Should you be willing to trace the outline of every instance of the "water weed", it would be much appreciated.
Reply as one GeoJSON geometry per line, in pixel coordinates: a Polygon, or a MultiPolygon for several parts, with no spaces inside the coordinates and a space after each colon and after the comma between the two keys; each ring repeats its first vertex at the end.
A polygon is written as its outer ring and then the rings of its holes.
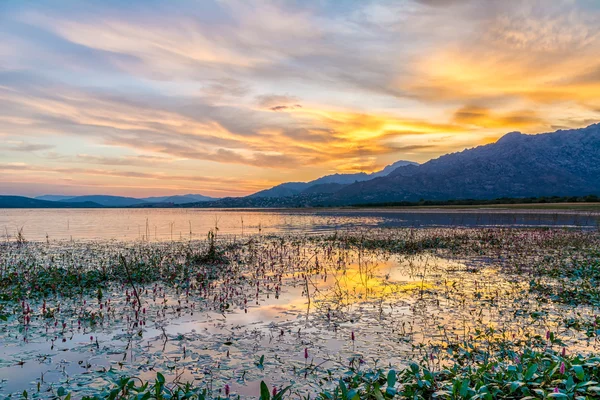
{"type": "Polygon", "coordinates": [[[206,240],[185,240],[169,242],[4,242],[0,254],[0,313],[6,320],[0,322],[0,394],[48,398],[209,398],[245,397],[354,399],[359,398],[519,398],[596,398],[598,331],[596,288],[600,232],[575,230],[482,228],[359,229],[330,235],[247,235],[241,238],[210,233],[206,240]],[[20,373],[25,367],[34,377],[20,373]]]}

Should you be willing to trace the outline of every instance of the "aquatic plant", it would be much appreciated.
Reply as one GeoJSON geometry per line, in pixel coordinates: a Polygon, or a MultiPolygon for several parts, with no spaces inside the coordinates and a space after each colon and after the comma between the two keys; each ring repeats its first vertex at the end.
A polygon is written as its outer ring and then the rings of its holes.
{"type": "MultiPolygon", "coordinates": [[[[409,367],[398,370],[364,370],[350,369],[334,381],[335,385],[318,393],[317,397],[324,400],[393,399],[428,399],[432,398],[447,399],[526,399],[543,398],[585,399],[600,397],[600,357],[566,356],[550,351],[540,352],[526,347],[517,359],[502,357],[492,362],[469,365],[464,365],[458,361],[438,370],[425,363],[412,363],[409,367]]],[[[212,394],[189,383],[178,383],[168,384],[162,374],[158,373],[154,383],[144,382],[136,378],[123,377],[116,379],[113,385],[92,396],[85,396],[83,400],[118,399],[215,399],[222,397],[217,394],[212,394]]],[[[260,385],[260,399],[286,399],[293,394],[291,385],[279,390],[274,386],[271,392],[264,380],[260,385]]],[[[229,385],[225,385],[223,392],[227,399],[231,395],[229,385]]],[[[59,389],[58,397],[68,396],[67,392],[59,389]]]]}
{"type": "Polygon", "coordinates": [[[572,396],[596,397],[594,391],[599,332],[596,301],[600,231],[485,228],[433,228],[429,229],[372,229],[326,235],[244,236],[242,240],[224,235],[210,235],[203,241],[148,242],[8,242],[0,244],[0,312],[7,320],[0,323],[0,338],[8,354],[0,361],[1,393],[21,394],[26,387],[29,397],[104,396],[119,388],[114,398],[148,398],[180,396],[233,397],[249,382],[269,381],[270,385],[254,395],[259,396],[350,398],[404,398],[518,398],[530,396],[551,397],[572,396]],[[18,387],[11,381],[32,364],[44,371],[41,376],[18,387]],[[534,363],[538,369],[525,380],[534,363]],[[577,375],[581,365],[585,380],[577,375]],[[288,391],[281,390],[294,381],[288,391]]]}

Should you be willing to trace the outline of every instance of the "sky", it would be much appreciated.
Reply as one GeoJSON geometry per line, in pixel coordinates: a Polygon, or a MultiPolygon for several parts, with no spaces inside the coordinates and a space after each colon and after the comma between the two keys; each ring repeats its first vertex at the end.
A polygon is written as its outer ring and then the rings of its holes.
{"type": "Polygon", "coordinates": [[[600,1],[594,0],[296,0],[108,0],[92,2],[60,0],[0,0],[0,194],[36,195],[49,194],[107,194],[138,197],[190,193],[218,196],[243,196],[285,181],[306,181],[327,174],[378,170],[397,160],[426,161],[441,155],[493,142],[507,132],[538,133],[585,126],[600,121],[600,1]]]}

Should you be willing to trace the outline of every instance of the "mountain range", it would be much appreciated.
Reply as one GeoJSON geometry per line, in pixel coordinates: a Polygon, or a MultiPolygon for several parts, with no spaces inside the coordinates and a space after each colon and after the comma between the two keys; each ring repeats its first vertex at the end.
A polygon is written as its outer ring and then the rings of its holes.
{"type": "Polygon", "coordinates": [[[484,199],[504,197],[526,197],[563,195],[576,196],[600,193],[600,123],[583,129],[558,131],[546,134],[530,135],[513,132],[503,136],[495,143],[443,156],[416,167],[410,166],[396,170],[386,177],[359,183],[342,188],[331,197],[330,201],[340,203],[366,203],[386,201],[415,201],[421,199],[436,200],[459,199],[484,199]]]}
{"type": "Polygon", "coordinates": [[[248,197],[269,198],[278,198],[302,194],[303,193],[333,193],[345,185],[370,180],[378,177],[387,176],[398,168],[409,165],[418,165],[418,163],[401,160],[385,167],[380,171],[369,174],[364,172],[347,174],[338,174],[327,175],[308,182],[290,182],[281,184],[269,189],[264,190],[251,195],[248,197]]]}
{"type": "Polygon", "coordinates": [[[99,208],[103,206],[90,202],[81,202],[77,203],[61,202],[35,199],[21,196],[4,195],[0,195],[0,208],[99,208]]]}
{"type": "Polygon", "coordinates": [[[544,134],[528,135],[517,132],[508,133],[494,143],[442,156],[419,165],[413,163],[401,165],[386,174],[350,183],[324,186],[314,185],[311,190],[298,183],[286,184],[243,198],[227,198],[214,202],[188,205],[202,207],[276,207],[337,206],[394,202],[413,202],[421,200],[480,199],[491,199],[503,197],[517,198],[547,196],[582,196],[600,193],[600,124],[594,124],[582,129],[562,130],[544,134]]]}
{"type": "MultiPolygon", "coordinates": [[[[91,207],[168,207],[204,203],[217,204],[221,200],[199,194],[187,194],[185,195],[163,196],[139,198],[104,195],[71,196],[63,195],[45,195],[39,196],[34,199],[24,198],[23,204],[27,204],[27,207],[48,207],[54,205],[58,207],[80,206],[82,204],[86,204],[91,207]],[[36,203],[29,200],[45,201],[47,203],[36,203]]],[[[351,183],[364,181],[387,175],[400,167],[419,164],[409,161],[398,161],[379,171],[369,174],[363,172],[348,174],[332,174],[307,182],[295,182],[285,183],[240,199],[265,198],[281,199],[290,196],[298,195],[303,193],[313,195],[324,193],[334,193],[339,189],[351,183]]],[[[6,200],[4,206],[0,202],[0,207],[8,207],[8,204],[17,204],[19,203],[14,197],[6,200]]],[[[240,200],[244,202],[252,202],[252,200],[240,200]]]]}
{"type": "Polygon", "coordinates": [[[69,196],[61,195],[44,195],[36,197],[35,200],[40,200],[63,203],[93,203],[97,206],[112,207],[122,207],[141,206],[160,205],[164,206],[173,205],[179,205],[189,203],[194,203],[206,201],[215,201],[219,199],[198,194],[181,195],[154,197],[136,198],[130,197],[103,195],[69,196]]]}
{"type": "MultiPolygon", "coordinates": [[[[375,173],[335,174],[326,176],[307,182],[287,182],[245,197],[233,197],[216,199],[200,195],[186,195],[142,198],[138,199],[118,196],[81,196],[73,197],[58,195],[41,196],[34,200],[43,202],[39,207],[47,207],[49,203],[61,207],[85,204],[99,206],[124,207],[145,207],[149,206],[168,207],[281,207],[336,206],[429,200],[515,198],[546,196],[580,196],[600,194],[600,124],[594,124],[582,129],[562,130],[544,134],[528,135],[517,132],[508,133],[494,143],[445,155],[422,164],[406,161],[399,161],[375,173]]],[[[0,201],[0,205],[17,202],[13,196],[0,196],[12,198],[0,201]]],[[[25,202],[31,207],[37,207],[34,203],[29,199],[25,202]]]]}

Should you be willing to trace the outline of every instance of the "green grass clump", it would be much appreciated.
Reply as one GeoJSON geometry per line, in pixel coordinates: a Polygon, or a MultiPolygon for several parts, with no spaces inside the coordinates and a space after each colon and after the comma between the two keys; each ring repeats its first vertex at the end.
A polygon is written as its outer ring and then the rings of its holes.
{"type": "MultiPolygon", "coordinates": [[[[409,367],[398,370],[362,370],[352,369],[334,380],[334,385],[329,389],[323,389],[316,397],[323,400],[338,400],[431,399],[465,400],[526,399],[589,399],[600,398],[600,357],[568,356],[552,350],[540,351],[526,347],[521,354],[489,362],[465,365],[457,360],[445,367],[438,368],[431,362],[412,363],[409,367]]],[[[112,385],[94,395],[83,396],[83,400],[128,399],[190,399],[194,400],[239,398],[229,393],[229,387],[212,392],[189,383],[166,383],[164,375],[158,373],[154,382],[143,382],[139,378],[116,377],[112,385]]],[[[261,381],[261,391],[256,396],[262,400],[294,398],[293,386],[278,390],[271,390],[261,381]]],[[[60,387],[56,397],[70,400],[70,395],[60,387]]]]}
{"type": "Polygon", "coordinates": [[[505,360],[475,365],[463,366],[457,363],[449,367],[436,370],[424,365],[414,364],[398,373],[392,370],[386,374],[381,371],[373,372],[355,372],[340,380],[336,388],[330,392],[325,392],[320,395],[322,399],[340,400],[405,398],[410,399],[482,399],[486,400],[501,399],[583,399],[600,398],[600,357],[585,357],[579,356],[565,357],[550,351],[542,352],[526,349],[521,356],[517,356],[514,360],[505,360]]]}

